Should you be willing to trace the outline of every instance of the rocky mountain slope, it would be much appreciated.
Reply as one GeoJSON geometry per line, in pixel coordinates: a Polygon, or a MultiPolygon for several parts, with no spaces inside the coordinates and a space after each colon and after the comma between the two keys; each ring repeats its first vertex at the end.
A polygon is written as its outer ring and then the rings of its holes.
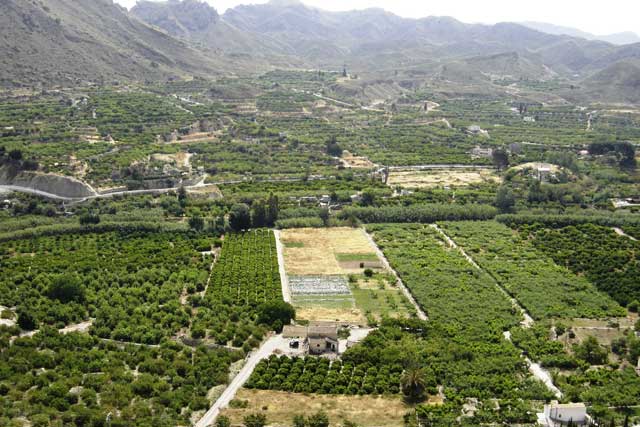
{"type": "Polygon", "coordinates": [[[3,0],[0,18],[0,84],[4,86],[48,84],[74,85],[84,82],[110,82],[114,80],[161,80],[172,76],[193,75],[208,75],[232,69],[226,61],[191,47],[187,44],[149,26],[130,16],[127,11],[109,0],[3,0]]]}
{"type": "MultiPolygon", "coordinates": [[[[634,85],[634,79],[627,75],[640,58],[640,43],[618,46],[602,41],[546,33],[514,23],[491,25],[466,24],[449,17],[403,18],[380,9],[370,9],[346,12],[330,12],[307,6],[297,0],[273,0],[267,3],[237,6],[221,15],[203,0],[141,1],[129,12],[108,0],[5,0],[0,18],[0,86],[50,84],[76,85],[87,81],[101,83],[116,80],[161,81],[171,77],[210,76],[218,74],[250,74],[272,68],[313,68],[341,70],[344,64],[368,83],[398,77],[392,86],[418,87],[428,79],[452,85],[489,85],[497,80],[507,81],[565,79],[599,96],[609,96],[615,93],[600,86],[607,84],[606,76],[614,76],[619,85],[634,85]]],[[[633,96],[635,88],[630,87],[628,92],[633,96]]]]}

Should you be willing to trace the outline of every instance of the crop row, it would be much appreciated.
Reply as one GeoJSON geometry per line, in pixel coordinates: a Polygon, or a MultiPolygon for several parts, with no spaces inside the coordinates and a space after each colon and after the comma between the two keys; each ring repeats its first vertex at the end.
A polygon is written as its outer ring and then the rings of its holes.
{"type": "Polygon", "coordinates": [[[267,390],[275,390],[310,393],[363,395],[368,394],[397,394],[400,390],[400,378],[402,371],[402,367],[398,365],[377,367],[366,364],[357,365],[335,361],[331,363],[328,359],[278,357],[274,355],[269,359],[261,361],[256,368],[246,387],[267,390]]]}
{"type": "Polygon", "coordinates": [[[473,267],[458,250],[449,247],[431,226],[418,224],[405,225],[371,225],[366,228],[373,234],[375,240],[431,320],[444,324],[460,333],[481,336],[498,332],[507,329],[519,321],[508,298],[502,294],[489,275],[473,267]]]}
{"type": "Polygon", "coordinates": [[[208,337],[223,345],[231,344],[236,347],[243,347],[247,350],[258,345],[265,331],[256,325],[257,308],[264,303],[282,300],[282,294],[275,239],[273,231],[260,229],[248,232],[231,234],[226,235],[219,258],[214,264],[209,283],[204,299],[198,302],[199,307],[191,328],[192,334],[196,338],[208,337]]]}
{"type": "MultiPolygon", "coordinates": [[[[564,265],[577,274],[583,274],[602,291],[608,294],[620,303],[626,305],[634,301],[640,301],[640,284],[638,280],[640,273],[640,243],[625,236],[620,236],[611,228],[587,224],[559,229],[549,229],[531,230],[535,237],[533,241],[536,248],[552,258],[560,265],[564,265]]],[[[530,230],[522,230],[523,234],[530,230]]]]}
{"type": "Polygon", "coordinates": [[[472,258],[494,277],[505,289],[517,299],[534,318],[541,319],[554,317],[567,318],[583,317],[588,318],[601,318],[609,316],[624,315],[625,311],[614,301],[605,294],[599,292],[587,279],[575,275],[565,267],[558,266],[553,260],[536,249],[532,243],[523,236],[503,225],[496,222],[453,222],[444,224],[446,230],[456,242],[462,246],[472,258]]]}

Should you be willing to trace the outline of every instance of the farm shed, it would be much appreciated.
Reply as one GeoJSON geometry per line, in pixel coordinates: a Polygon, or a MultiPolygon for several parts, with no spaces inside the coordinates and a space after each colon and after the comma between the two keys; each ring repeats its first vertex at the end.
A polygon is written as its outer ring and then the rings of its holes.
{"type": "Polygon", "coordinates": [[[307,337],[309,348],[309,353],[312,354],[337,353],[339,348],[338,337],[338,329],[334,326],[309,326],[307,337]]]}

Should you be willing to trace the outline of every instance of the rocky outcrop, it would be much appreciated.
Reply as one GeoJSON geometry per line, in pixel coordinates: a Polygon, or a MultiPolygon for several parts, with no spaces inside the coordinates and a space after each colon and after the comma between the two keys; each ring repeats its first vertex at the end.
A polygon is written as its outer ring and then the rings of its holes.
{"type": "Polygon", "coordinates": [[[95,190],[85,183],[75,178],[52,174],[46,174],[34,172],[20,172],[16,174],[5,168],[0,168],[0,185],[5,185],[15,187],[20,187],[54,195],[63,198],[83,198],[97,195],[95,190]]]}

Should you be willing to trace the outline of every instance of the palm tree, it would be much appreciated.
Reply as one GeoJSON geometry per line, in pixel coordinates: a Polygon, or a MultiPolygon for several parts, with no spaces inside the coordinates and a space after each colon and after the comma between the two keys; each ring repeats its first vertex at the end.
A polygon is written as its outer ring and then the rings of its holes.
{"type": "Polygon", "coordinates": [[[422,400],[427,386],[427,380],[425,371],[418,367],[411,367],[405,371],[401,379],[401,385],[403,393],[409,400],[414,401],[422,400]]]}

